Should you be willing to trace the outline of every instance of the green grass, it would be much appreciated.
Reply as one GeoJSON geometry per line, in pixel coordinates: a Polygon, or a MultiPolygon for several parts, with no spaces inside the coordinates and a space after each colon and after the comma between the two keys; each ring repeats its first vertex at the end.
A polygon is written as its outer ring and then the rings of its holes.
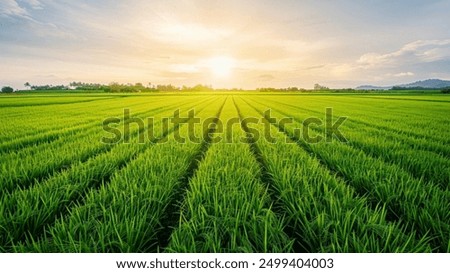
{"type": "MultiPolygon", "coordinates": [[[[0,238],[0,252],[408,252],[450,252],[450,162],[449,97],[438,94],[314,94],[232,92],[187,94],[177,93],[142,94],[70,93],[0,95],[0,238]],[[332,107],[335,121],[339,116],[349,117],[339,128],[348,141],[341,142],[335,137],[329,142],[310,143],[301,136],[304,119],[315,117],[325,120],[325,108],[332,107]],[[128,141],[106,144],[101,142],[102,137],[109,135],[102,128],[103,120],[110,117],[120,118],[120,126],[129,123],[128,141]],[[171,117],[177,108],[184,118],[192,108],[201,120],[211,118],[210,127],[195,126],[192,132],[187,124],[164,126],[162,119],[171,117]],[[293,122],[283,124],[271,123],[262,116],[268,108],[276,119],[291,118],[293,122]],[[201,141],[180,143],[176,138],[178,134],[182,136],[202,136],[201,141]],[[153,117],[155,122],[139,128],[133,118],[153,117]],[[152,128],[155,136],[142,143],[138,140],[152,128]],[[274,138],[272,142],[259,137],[269,132],[274,138]],[[131,110],[130,120],[123,117],[124,108],[131,110]],[[234,125],[229,127],[221,126],[231,119],[234,125]],[[248,118],[263,121],[257,124],[248,122],[248,118]]],[[[326,131],[322,125],[310,128],[311,135],[325,135],[326,131]]]]}

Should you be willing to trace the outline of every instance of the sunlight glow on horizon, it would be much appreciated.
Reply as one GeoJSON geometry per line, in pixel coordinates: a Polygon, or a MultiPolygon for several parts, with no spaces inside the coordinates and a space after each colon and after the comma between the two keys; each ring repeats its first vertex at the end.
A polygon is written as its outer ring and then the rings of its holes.
{"type": "Polygon", "coordinates": [[[208,60],[207,64],[212,73],[215,77],[222,78],[227,78],[231,76],[233,68],[235,67],[236,63],[234,59],[229,57],[223,56],[217,56],[208,60]]]}

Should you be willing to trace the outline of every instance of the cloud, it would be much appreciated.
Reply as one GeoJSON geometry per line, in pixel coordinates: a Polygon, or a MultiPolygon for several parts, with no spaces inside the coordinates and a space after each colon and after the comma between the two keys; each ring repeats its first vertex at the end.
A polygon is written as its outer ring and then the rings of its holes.
{"type": "Polygon", "coordinates": [[[21,2],[23,2],[29,5],[32,9],[39,10],[43,9],[44,7],[42,3],[40,1],[36,0],[21,0],[21,2]]]}
{"type": "Polygon", "coordinates": [[[23,22],[34,23],[41,23],[34,19],[32,12],[34,10],[42,10],[44,7],[42,3],[37,0],[0,0],[0,17],[3,17],[22,20],[23,22]]]}
{"type": "Polygon", "coordinates": [[[450,58],[450,38],[445,40],[419,40],[405,45],[399,50],[389,53],[384,54],[374,53],[368,53],[363,55],[358,59],[357,64],[370,67],[373,66],[378,66],[398,64],[415,63],[435,61],[446,59],[450,58]]]}
{"type": "Polygon", "coordinates": [[[270,74],[264,74],[259,76],[258,75],[258,80],[265,81],[271,81],[275,79],[275,76],[274,76],[270,74]]]}
{"type": "Polygon", "coordinates": [[[325,65],[317,65],[313,66],[310,66],[305,68],[305,70],[313,70],[320,69],[325,67],[325,65]]]}
{"type": "Polygon", "coordinates": [[[4,0],[0,1],[0,16],[13,17],[17,17],[30,19],[30,16],[27,10],[19,5],[15,0],[4,0]]]}
{"type": "Polygon", "coordinates": [[[326,68],[329,72],[330,77],[339,78],[346,78],[350,77],[366,81],[377,81],[392,80],[403,77],[413,77],[417,78],[428,77],[444,65],[450,63],[450,39],[445,39],[441,40],[419,40],[404,44],[400,49],[386,53],[370,52],[362,55],[353,62],[337,62],[327,64],[326,68]]]}
{"type": "Polygon", "coordinates": [[[407,77],[416,75],[412,72],[403,72],[395,74],[392,76],[397,77],[407,77]]]}

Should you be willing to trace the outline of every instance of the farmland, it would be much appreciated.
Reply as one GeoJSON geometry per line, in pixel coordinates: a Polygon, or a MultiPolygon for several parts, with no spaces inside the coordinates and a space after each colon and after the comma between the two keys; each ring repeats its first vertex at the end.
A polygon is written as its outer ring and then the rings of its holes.
{"type": "Polygon", "coordinates": [[[450,252],[450,97],[438,94],[422,95],[250,93],[205,93],[186,94],[95,94],[32,94],[0,96],[0,252],[408,252],[450,252]]]}

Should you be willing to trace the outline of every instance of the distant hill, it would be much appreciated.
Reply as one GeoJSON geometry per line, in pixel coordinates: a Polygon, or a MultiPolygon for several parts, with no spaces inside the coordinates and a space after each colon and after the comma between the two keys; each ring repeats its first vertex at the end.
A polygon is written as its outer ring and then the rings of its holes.
{"type": "MultiPolygon", "coordinates": [[[[450,86],[450,81],[446,80],[434,79],[426,79],[428,80],[419,81],[411,83],[405,84],[395,85],[396,87],[407,88],[420,88],[435,89],[439,89],[450,86]]],[[[388,90],[394,87],[395,86],[387,86],[383,87],[381,86],[365,85],[361,85],[363,86],[359,86],[355,89],[360,90],[388,90]]]]}
{"type": "Polygon", "coordinates": [[[387,90],[392,88],[392,86],[386,87],[377,86],[369,85],[361,85],[363,86],[359,86],[355,89],[360,90],[387,90]]]}
{"type": "Polygon", "coordinates": [[[427,80],[414,82],[414,83],[399,85],[399,87],[403,87],[407,88],[418,87],[434,89],[438,89],[450,86],[450,81],[437,79],[429,79],[427,80]]]}

